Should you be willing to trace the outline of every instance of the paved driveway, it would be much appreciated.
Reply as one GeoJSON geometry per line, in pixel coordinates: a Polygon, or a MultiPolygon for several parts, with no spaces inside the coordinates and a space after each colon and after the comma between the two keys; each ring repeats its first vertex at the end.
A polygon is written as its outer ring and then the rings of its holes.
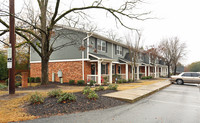
{"type": "Polygon", "coordinates": [[[42,123],[46,122],[51,123],[109,123],[113,122],[118,123],[200,123],[200,94],[199,90],[196,86],[192,85],[172,85],[152,95],[133,104],[130,104],[103,110],[91,111],[83,113],[79,113],[67,115],[59,116],[55,116],[48,118],[38,119],[31,121],[25,121],[31,123],[42,123]]]}

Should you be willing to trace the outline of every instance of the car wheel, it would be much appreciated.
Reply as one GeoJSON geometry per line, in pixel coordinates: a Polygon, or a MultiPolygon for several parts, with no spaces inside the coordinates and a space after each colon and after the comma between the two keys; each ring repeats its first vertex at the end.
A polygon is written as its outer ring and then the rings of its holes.
{"type": "Polygon", "coordinates": [[[176,81],[178,85],[182,85],[183,84],[183,80],[179,79],[176,81]]]}

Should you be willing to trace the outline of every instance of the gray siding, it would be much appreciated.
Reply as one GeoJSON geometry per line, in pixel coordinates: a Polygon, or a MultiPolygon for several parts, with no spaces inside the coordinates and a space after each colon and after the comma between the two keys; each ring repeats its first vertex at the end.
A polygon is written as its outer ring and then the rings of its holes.
{"type": "MultiPolygon", "coordinates": [[[[60,49],[53,52],[50,57],[50,60],[58,60],[75,59],[81,59],[82,57],[82,51],[78,48],[82,45],[81,42],[87,35],[83,33],[65,29],[60,29],[62,30],[57,30],[55,35],[51,40],[51,42],[54,41],[57,36],[59,36],[58,37],[55,42],[53,46],[54,48],[69,42],[73,41],[75,43],[74,45],[66,46],[60,49]]],[[[31,48],[31,61],[41,61],[41,60],[38,54],[31,48]]],[[[85,47],[84,54],[84,58],[86,58],[87,48],[88,47],[85,47]]],[[[85,44],[86,46],[86,43],[85,44]]]]}

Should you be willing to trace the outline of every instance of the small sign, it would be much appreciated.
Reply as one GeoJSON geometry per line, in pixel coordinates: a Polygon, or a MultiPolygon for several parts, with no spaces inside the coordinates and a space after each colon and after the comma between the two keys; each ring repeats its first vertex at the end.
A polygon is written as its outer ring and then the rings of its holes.
{"type": "Polygon", "coordinates": [[[8,60],[7,65],[8,70],[10,68],[12,68],[12,59],[10,63],[8,60]]]}
{"type": "Polygon", "coordinates": [[[12,58],[12,48],[9,47],[7,50],[7,58],[12,58]]]}
{"type": "Polygon", "coordinates": [[[9,47],[7,50],[7,68],[12,68],[12,48],[9,47]]]}

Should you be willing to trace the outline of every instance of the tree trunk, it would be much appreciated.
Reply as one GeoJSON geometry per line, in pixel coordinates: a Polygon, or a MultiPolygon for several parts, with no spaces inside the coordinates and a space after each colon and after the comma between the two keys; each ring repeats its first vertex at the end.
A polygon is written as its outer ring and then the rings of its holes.
{"type": "Polygon", "coordinates": [[[41,73],[42,71],[42,75],[41,79],[42,77],[41,81],[41,85],[45,85],[48,84],[49,80],[48,79],[48,64],[49,58],[47,57],[43,57],[42,60],[42,66],[41,73]]]}
{"type": "Polygon", "coordinates": [[[168,78],[170,78],[170,65],[168,65],[168,78]]]}
{"type": "Polygon", "coordinates": [[[174,71],[174,75],[176,75],[177,66],[175,64],[174,71]]]}

